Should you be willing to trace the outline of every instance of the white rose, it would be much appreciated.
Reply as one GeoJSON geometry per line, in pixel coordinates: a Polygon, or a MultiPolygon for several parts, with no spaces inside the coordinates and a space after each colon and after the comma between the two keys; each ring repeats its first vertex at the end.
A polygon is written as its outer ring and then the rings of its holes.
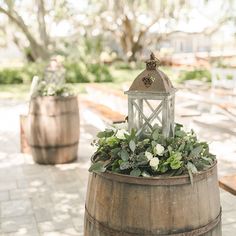
{"type": "Polygon", "coordinates": [[[145,155],[148,160],[151,160],[153,158],[153,154],[147,151],[146,150],[145,155]]]}
{"type": "Polygon", "coordinates": [[[164,151],[164,147],[162,145],[158,144],[157,144],[155,148],[156,152],[157,155],[162,156],[164,151]]]}
{"type": "Polygon", "coordinates": [[[126,130],[122,129],[118,130],[115,136],[119,139],[123,140],[124,138],[125,140],[125,134],[129,134],[128,133],[126,130]]]}
{"type": "Polygon", "coordinates": [[[149,163],[149,164],[152,168],[156,170],[158,167],[159,163],[159,159],[156,157],[155,157],[151,159],[149,163]]]}

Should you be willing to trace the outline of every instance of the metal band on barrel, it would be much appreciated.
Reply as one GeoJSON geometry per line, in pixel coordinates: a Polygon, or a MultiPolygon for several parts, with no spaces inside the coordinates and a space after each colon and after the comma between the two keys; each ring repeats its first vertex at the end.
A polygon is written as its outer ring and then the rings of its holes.
{"type": "MultiPolygon", "coordinates": [[[[109,236],[129,236],[140,235],[142,234],[138,233],[126,232],[120,230],[114,229],[111,228],[104,224],[99,222],[90,215],[86,207],[85,208],[85,216],[87,220],[97,228],[97,229],[109,234],[109,236]]],[[[190,231],[180,232],[181,233],[168,234],[170,236],[198,236],[208,232],[213,229],[220,223],[221,219],[222,210],[220,210],[220,212],[218,216],[212,221],[210,222],[206,225],[196,229],[194,229],[190,231]]],[[[141,235],[143,236],[156,236],[159,234],[153,233],[146,233],[141,235]]],[[[160,234],[160,236],[162,236],[167,235],[165,234],[160,234]]]]}

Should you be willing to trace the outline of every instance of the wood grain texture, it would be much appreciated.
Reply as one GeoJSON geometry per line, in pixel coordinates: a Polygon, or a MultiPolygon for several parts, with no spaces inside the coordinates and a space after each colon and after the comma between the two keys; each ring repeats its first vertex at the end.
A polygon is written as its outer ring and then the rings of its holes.
{"type": "Polygon", "coordinates": [[[67,163],[72,161],[76,159],[77,155],[79,136],[79,113],[78,102],[77,97],[38,97],[31,100],[30,105],[28,119],[28,132],[29,130],[28,138],[28,142],[30,146],[33,157],[36,162],[42,164],[58,164],[67,163]]]}
{"type": "Polygon", "coordinates": [[[219,185],[220,187],[234,195],[236,195],[236,175],[232,175],[230,176],[226,176],[222,177],[219,181],[219,185]]]}
{"type": "MultiPolygon", "coordinates": [[[[210,170],[210,174],[206,171],[202,173],[205,178],[195,178],[193,186],[180,178],[170,177],[168,179],[170,183],[169,185],[164,184],[163,178],[152,178],[151,182],[156,184],[150,184],[146,185],[142,182],[144,178],[127,177],[122,178],[118,175],[110,173],[95,174],[95,173],[90,174],[87,191],[84,236],[130,236],[134,235],[139,236],[167,235],[180,236],[192,236],[196,235],[213,236],[221,236],[221,211],[219,193],[219,189],[217,181],[217,170],[216,165],[210,170]],[[130,181],[131,178],[135,178],[135,181],[130,181]],[[136,180],[140,179],[140,183],[136,180]],[[160,185],[157,184],[160,180],[160,185]]],[[[189,179],[188,175],[181,178],[189,179]]]]}
{"type": "Polygon", "coordinates": [[[31,152],[30,147],[27,140],[27,125],[28,119],[27,115],[20,115],[20,147],[21,153],[26,153],[30,154],[31,152]]]}

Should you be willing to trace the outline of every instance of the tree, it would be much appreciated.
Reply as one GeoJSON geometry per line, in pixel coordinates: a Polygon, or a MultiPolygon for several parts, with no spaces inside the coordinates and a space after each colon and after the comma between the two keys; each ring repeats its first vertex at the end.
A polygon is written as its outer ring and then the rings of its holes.
{"type": "MultiPolygon", "coordinates": [[[[213,3],[210,1],[203,1],[201,6],[193,5],[194,1],[178,0],[174,1],[170,0],[163,1],[143,0],[118,0],[120,1],[112,0],[107,0],[101,1],[91,0],[89,6],[96,10],[90,10],[91,27],[95,29],[100,29],[101,35],[109,31],[109,37],[118,43],[122,49],[124,56],[130,61],[136,60],[137,53],[140,53],[147,46],[157,44],[172,34],[183,31],[180,27],[181,23],[190,21],[191,16],[190,14],[195,10],[201,15],[204,8],[208,4],[213,3]]],[[[209,35],[217,31],[220,27],[222,25],[226,23],[233,18],[233,12],[230,4],[231,0],[225,1],[222,0],[221,4],[225,6],[220,8],[221,10],[219,17],[216,16],[211,19],[214,23],[212,27],[204,27],[201,32],[209,35]]]]}
{"type": "Polygon", "coordinates": [[[40,0],[36,0],[28,5],[24,4],[27,1],[19,1],[19,2],[12,0],[2,0],[0,3],[0,13],[1,13],[8,17],[10,23],[15,25],[17,29],[21,32],[22,36],[14,35],[14,41],[21,50],[25,52],[26,56],[33,61],[40,59],[45,60],[49,58],[50,54],[55,48],[55,40],[50,34],[49,28],[51,24],[62,21],[62,20],[67,18],[71,11],[70,11],[66,0],[58,0],[50,1],[40,0]],[[27,41],[29,45],[25,44],[25,38],[27,41]],[[46,23],[46,17],[49,20],[46,23]]]}

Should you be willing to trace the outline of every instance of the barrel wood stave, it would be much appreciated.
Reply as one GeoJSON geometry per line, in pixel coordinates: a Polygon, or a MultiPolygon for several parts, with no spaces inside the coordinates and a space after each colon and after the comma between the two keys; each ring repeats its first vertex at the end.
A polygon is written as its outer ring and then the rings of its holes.
{"type": "MultiPolygon", "coordinates": [[[[122,176],[118,174],[106,173],[98,173],[100,174],[91,173],[89,178],[86,202],[85,227],[85,236],[130,236],[134,235],[138,236],[169,235],[188,236],[192,235],[221,236],[221,222],[220,218],[221,212],[219,194],[219,190],[217,180],[217,170],[215,165],[209,170],[198,174],[206,177],[197,176],[194,179],[194,184],[186,183],[179,184],[178,182],[184,182],[178,177],[169,177],[170,185],[165,185],[161,178],[157,178],[155,184],[155,178],[150,178],[154,185],[145,185],[146,179],[127,176],[122,176]],[[160,185],[157,184],[160,180],[160,185]]],[[[181,178],[189,179],[188,175],[181,178]]]]}
{"type": "Polygon", "coordinates": [[[71,162],[77,158],[78,145],[79,137],[79,115],[78,102],[77,97],[73,96],[69,97],[55,97],[36,97],[30,101],[30,106],[28,118],[29,131],[28,138],[28,142],[30,146],[33,157],[36,162],[42,164],[59,164],[71,162]]]}

